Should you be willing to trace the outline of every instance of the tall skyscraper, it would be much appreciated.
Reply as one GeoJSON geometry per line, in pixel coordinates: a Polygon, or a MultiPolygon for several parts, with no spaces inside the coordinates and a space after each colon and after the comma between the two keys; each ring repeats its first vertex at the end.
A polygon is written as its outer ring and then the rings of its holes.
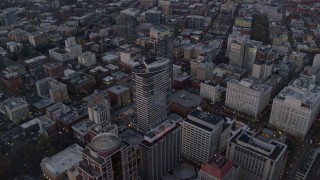
{"type": "Polygon", "coordinates": [[[144,132],[148,132],[152,128],[156,126],[160,123],[166,118],[170,108],[169,99],[172,89],[172,65],[171,61],[167,58],[159,57],[151,57],[153,58],[146,59],[138,66],[133,69],[134,76],[133,81],[133,100],[137,115],[137,119],[133,122],[140,131],[144,132]]]}
{"type": "Polygon", "coordinates": [[[141,178],[144,180],[160,180],[162,176],[179,164],[180,160],[181,138],[181,127],[178,123],[181,119],[181,117],[175,114],[170,114],[168,118],[156,127],[152,129],[152,131],[144,136],[144,140],[140,144],[140,155],[141,159],[140,163],[141,165],[141,178]]]}
{"type": "Polygon", "coordinates": [[[137,168],[136,152],[135,152],[133,147],[126,143],[120,140],[120,139],[116,134],[110,133],[102,133],[93,138],[91,142],[87,147],[82,153],[82,157],[83,161],[78,164],[78,168],[80,179],[90,179],[113,180],[117,180],[124,179],[126,180],[137,179],[138,175],[137,168]]]}
{"type": "Polygon", "coordinates": [[[171,32],[169,27],[162,25],[158,26],[156,26],[151,28],[150,31],[150,40],[153,45],[153,53],[158,57],[163,57],[171,59],[172,57],[172,49],[171,32]]]}
{"type": "Polygon", "coordinates": [[[138,9],[128,8],[130,9],[128,9],[121,11],[120,15],[116,17],[116,23],[115,27],[117,35],[122,37],[129,38],[135,37],[137,33],[137,29],[138,23],[137,17],[140,12],[138,9]]]}
{"type": "Polygon", "coordinates": [[[286,145],[271,139],[268,143],[254,137],[253,133],[244,130],[240,130],[230,138],[227,148],[227,152],[226,154],[227,158],[240,166],[240,179],[251,180],[272,180],[279,179],[281,174],[283,171],[286,163],[287,155],[286,151],[287,147],[286,145]]]}

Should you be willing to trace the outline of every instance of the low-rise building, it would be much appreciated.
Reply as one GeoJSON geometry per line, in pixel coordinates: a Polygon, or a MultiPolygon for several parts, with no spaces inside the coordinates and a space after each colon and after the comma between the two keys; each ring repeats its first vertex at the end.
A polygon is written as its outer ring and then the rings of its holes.
{"type": "Polygon", "coordinates": [[[76,144],[74,144],[49,158],[44,158],[40,164],[41,169],[45,177],[51,180],[57,180],[72,179],[76,179],[76,178],[78,174],[76,168],[78,163],[80,163],[83,159],[81,153],[83,150],[83,148],[76,144]]]}
{"type": "Polygon", "coordinates": [[[68,95],[67,86],[64,84],[54,79],[54,78],[49,77],[41,80],[36,81],[36,86],[38,95],[41,97],[45,98],[49,98],[55,103],[57,103],[68,99],[68,95]]]}
{"type": "Polygon", "coordinates": [[[72,58],[70,54],[70,53],[63,49],[56,47],[57,48],[49,49],[49,56],[55,60],[62,62],[66,62],[67,61],[72,60],[72,58]]]}
{"type": "Polygon", "coordinates": [[[62,77],[64,76],[64,72],[65,68],[64,64],[60,62],[50,62],[43,64],[43,68],[44,72],[47,77],[58,78],[62,77]]]}
{"type": "Polygon", "coordinates": [[[28,118],[29,116],[29,106],[27,102],[20,98],[13,98],[6,100],[3,105],[4,105],[5,113],[8,118],[12,121],[14,122],[18,122],[28,118]]]}
{"type": "Polygon", "coordinates": [[[89,120],[85,120],[80,122],[72,126],[73,133],[75,138],[79,141],[81,142],[88,143],[90,142],[90,138],[89,133],[91,128],[95,127],[96,125],[93,121],[89,120]]]}
{"type": "Polygon", "coordinates": [[[34,46],[39,46],[48,44],[48,37],[47,33],[38,31],[34,32],[29,34],[29,43],[34,46]]]}
{"type": "Polygon", "coordinates": [[[110,98],[112,104],[116,104],[118,106],[123,106],[127,105],[131,103],[131,100],[130,89],[124,86],[120,85],[116,85],[116,86],[111,87],[107,89],[108,94],[110,98]]]}
{"type": "Polygon", "coordinates": [[[95,53],[89,52],[91,51],[85,51],[87,52],[83,52],[79,57],[78,55],[78,60],[79,64],[81,64],[85,66],[90,66],[95,64],[96,62],[96,57],[95,53]]]}
{"type": "Polygon", "coordinates": [[[57,134],[57,130],[56,123],[52,120],[46,116],[41,116],[37,118],[38,120],[39,125],[40,129],[39,133],[45,136],[51,137],[52,136],[56,134],[57,134]]]}
{"type": "Polygon", "coordinates": [[[191,111],[192,111],[199,106],[201,106],[204,102],[203,98],[200,96],[190,92],[184,90],[180,90],[173,94],[172,95],[170,99],[170,107],[171,111],[179,115],[184,118],[186,118],[191,111]]]}
{"type": "Polygon", "coordinates": [[[73,94],[85,93],[93,89],[93,88],[96,83],[96,81],[94,77],[84,73],[79,72],[75,72],[71,74],[70,74],[62,79],[62,83],[63,81],[68,87],[68,91],[73,94]]]}

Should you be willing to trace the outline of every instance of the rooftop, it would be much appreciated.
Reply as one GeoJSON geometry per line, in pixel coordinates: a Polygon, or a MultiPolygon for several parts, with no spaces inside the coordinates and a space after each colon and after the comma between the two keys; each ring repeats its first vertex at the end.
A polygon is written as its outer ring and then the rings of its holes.
{"type": "Polygon", "coordinates": [[[207,112],[202,111],[198,109],[195,109],[188,114],[188,119],[195,121],[193,120],[195,119],[199,119],[212,125],[216,125],[222,121],[223,123],[224,119],[220,117],[207,112]]]}
{"type": "Polygon", "coordinates": [[[139,144],[144,140],[144,136],[138,132],[137,132],[132,129],[126,128],[128,129],[126,129],[122,132],[119,133],[119,135],[122,141],[123,141],[129,144],[136,150],[139,148],[139,144]]]}
{"type": "Polygon", "coordinates": [[[25,61],[24,62],[28,64],[30,64],[38,61],[42,62],[40,61],[48,59],[47,58],[47,57],[42,55],[31,59],[29,59],[25,61]]]}
{"type": "Polygon", "coordinates": [[[90,144],[90,147],[94,149],[95,151],[102,152],[111,151],[119,147],[121,142],[120,138],[115,134],[111,133],[103,133],[98,135],[93,138],[90,144]]]}
{"type": "Polygon", "coordinates": [[[180,90],[173,94],[172,93],[171,100],[170,98],[171,103],[175,103],[180,105],[184,107],[191,108],[195,108],[200,105],[203,101],[203,98],[200,96],[189,92],[184,90],[180,90]]]}
{"type": "Polygon", "coordinates": [[[231,161],[220,155],[215,155],[210,161],[202,166],[200,171],[203,171],[218,179],[224,179],[225,176],[233,169],[234,165],[231,161]]]}
{"type": "Polygon", "coordinates": [[[4,106],[11,110],[18,107],[24,106],[28,106],[28,103],[22,99],[20,98],[12,98],[10,99],[9,99],[4,102],[4,106]]]}
{"type": "Polygon", "coordinates": [[[47,127],[51,126],[51,125],[55,124],[55,122],[46,116],[41,116],[39,117],[38,118],[38,122],[39,122],[43,125],[47,127]]]}
{"type": "Polygon", "coordinates": [[[229,142],[248,150],[260,155],[261,156],[268,159],[275,161],[286,151],[287,147],[287,145],[281,143],[274,140],[270,140],[269,142],[265,142],[261,140],[254,137],[252,133],[244,130],[241,130],[228,140],[230,141],[229,142]]]}
{"type": "Polygon", "coordinates": [[[75,131],[77,131],[81,133],[86,134],[90,131],[90,129],[96,125],[93,121],[87,120],[83,120],[85,121],[82,121],[72,126],[72,129],[75,131]]]}
{"type": "Polygon", "coordinates": [[[46,168],[49,172],[57,176],[65,172],[75,166],[80,162],[82,161],[82,155],[81,153],[83,149],[79,145],[75,144],[74,144],[69,147],[65,149],[60,152],[49,158],[44,158],[41,163],[42,166],[46,168]]]}
{"type": "Polygon", "coordinates": [[[129,90],[130,89],[126,87],[121,85],[118,85],[111,87],[106,90],[108,91],[116,94],[120,94],[129,90]]]}
{"type": "Polygon", "coordinates": [[[26,129],[32,126],[37,125],[39,121],[38,118],[36,118],[34,119],[29,121],[25,123],[20,125],[22,127],[20,128],[26,129]]]}
{"type": "Polygon", "coordinates": [[[296,103],[300,103],[301,106],[308,109],[313,109],[320,98],[320,86],[315,84],[313,80],[307,78],[303,78],[301,77],[299,78],[298,78],[293,81],[280,92],[276,98],[278,100],[289,101],[295,101],[296,103]]]}
{"type": "Polygon", "coordinates": [[[152,144],[158,142],[156,141],[162,138],[159,138],[165,135],[163,134],[165,134],[169,131],[176,128],[177,127],[177,123],[182,119],[179,115],[172,113],[163,121],[154,128],[150,130],[152,131],[150,132],[144,136],[144,140],[152,144]]]}
{"type": "Polygon", "coordinates": [[[257,79],[252,79],[244,78],[239,82],[238,80],[232,79],[227,83],[230,83],[237,84],[243,87],[247,87],[246,88],[261,92],[261,93],[265,93],[269,91],[270,89],[271,91],[271,87],[266,85],[262,84],[262,82],[257,79]]]}

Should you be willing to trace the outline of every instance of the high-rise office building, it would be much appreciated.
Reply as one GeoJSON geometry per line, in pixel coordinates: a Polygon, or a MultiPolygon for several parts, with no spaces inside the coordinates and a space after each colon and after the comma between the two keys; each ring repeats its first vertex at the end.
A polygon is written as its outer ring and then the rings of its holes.
{"type": "Polygon", "coordinates": [[[181,140],[181,127],[178,123],[181,119],[181,117],[175,114],[170,114],[168,118],[156,127],[152,129],[152,131],[144,136],[144,140],[140,144],[140,152],[141,178],[145,180],[160,180],[162,176],[179,164],[180,160],[181,140]]]}
{"type": "Polygon", "coordinates": [[[151,28],[150,31],[150,40],[153,45],[153,49],[152,52],[158,57],[163,57],[171,59],[172,57],[172,46],[171,33],[170,28],[167,27],[163,25],[159,25],[161,26],[156,26],[151,28]]]}
{"type": "Polygon", "coordinates": [[[78,165],[79,175],[81,179],[99,179],[104,180],[137,179],[138,175],[138,168],[137,164],[136,153],[133,147],[123,141],[121,141],[117,134],[109,133],[102,133],[93,138],[87,147],[82,153],[82,161],[78,165]]]}
{"type": "Polygon", "coordinates": [[[172,89],[172,64],[170,60],[166,58],[158,57],[157,58],[153,57],[153,58],[146,59],[138,66],[133,69],[134,76],[133,81],[133,100],[135,108],[136,108],[137,118],[134,123],[138,129],[144,132],[148,132],[151,128],[155,126],[159,123],[166,118],[170,108],[169,99],[172,89]]]}
{"type": "Polygon", "coordinates": [[[229,56],[229,63],[230,65],[235,67],[242,68],[244,64],[244,58],[246,43],[242,42],[233,41],[230,45],[229,56]]]}
{"type": "Polygon", "coordinates": [[[201,30],[202,30],[202,29],[204,26],[204,17],[202,16],[194,15],[190,15],[186,17],[186,29],[201,30]]]}
{"type": "Polygon", "coordinates": [[[257,51],[260,47],[262,44],[262,42],[252,40],[246,43],[244,58],[243,66],[242,68],[247,70],[250,74],[251,73],[253,66],[254,62],[255,63],[257,51]]]}
{"type": "Polygon", "coordinates": [[[151,23],[155,26],[160,25],[162,20],[162,12],[154,9],[151,9],[145,12],[145,23],[151,23]]]}
{"type": "Polygon", "coordinates": [[[129,38],[135,37],[137,34],[137,30],[138,22],[137,17],[140,13],[141,12],[137,9],[133,9],[131,8],[121,11],[121,12],[116,18],[116,23],[115,27],[117,35],[122,37],[129,38]]]}
{"type": "Polygon", "coordinates": [[[274,127],[289,134],[302,138],[307,134],[312,124],[316,119],[320,111],[320,86],[310,79],[301,77],[296,79],[281,91],[273,100],[272,109],[270,117],[269,125],[274,127]]]}
{"type": "Polygon", "coordinates": [[[182,142],[181,155],[186,158],[197,163],[203,163],[208,162],[219,149],[220,139],[224,120],[220,117],[214,115],[197,109],[196,109],[189,113],[188,117],[182,123],[182,142]]]}
{"type": "Polygon", "coordinates": [[[281,174],[283,171],[286,163],[287,155],[286,151],[287,147],[286,145],[271,139],[268,143],[254,137],[253,133],[243,130],[241,130],[236,133],[230,138],[228,143],[226,156],[227,158],[240,166],[240,179],[253,180],[258,180],[256,179],[264,180],[279,179],[281,174]]]}
{"type": "Polygon", "coordinates": [[[236,110],[236,111],[244,114],[250,119],[255,121],[258,120],[259,115],[265,108],[268,104],[270,99],[271,91],[271,87],[264,85],[259,81],[255,79],[249,79],[243,78],[240,82],[234,79],[228,81],[227,85],[227,89],[225,105],[229,108],[236,110]]]}

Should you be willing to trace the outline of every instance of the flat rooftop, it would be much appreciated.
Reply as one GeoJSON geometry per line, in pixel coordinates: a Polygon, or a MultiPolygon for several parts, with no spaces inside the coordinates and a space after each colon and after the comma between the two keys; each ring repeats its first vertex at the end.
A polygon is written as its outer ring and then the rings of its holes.
{"type": "Polygon", "coordinates": [[[44,158],[40,164],[52,174],[57,176],[65,172],[75,166],[82,161],[82,154],[83,148],[76,144],[74,144],[69,147],[56,154],[49,158],[44,158]]]}
{"type": "Polygon", "coordinates": [[[115,94],[120,94],[129,90],[130,89],[126,87],[121,85],[118,85],[111,87],[106,90],[115,94]]]}
{"type": "Polygon", "coordinates": [[[119,133],[119,138],[120,136],[121,140],[131,145],[135,150],[139,149],[139,145],[144,139],[144,135],[140,133],[135,131],[135,130],[127,128],[123,131],[119,133]]]}
{"type": "Polygon", "coordinates": [[[280,92],[276,98],[277,100],[281,100],[284,101],[287,99],[294,99],[297,101],[295,102],[300,102],[302,107],[309,109],[313,109],[319,100],[320,98],[320,86],[314,83],[314,81],[310,79],[306,78],[300,78],[302,77],[298,78],[293,81],[280,92]]]}
{"type": "Polygon", "coordinates": [[[230,141],[229,142],[248,150],[260,155],[261,156],[268,159],[275,161],[286,151],[287,147],[287,145],[281,143],[274,140],[270,140],[269,142],[265,142],[255,137],[254,137],[252,133],[244,130],[241,130],[228,140],[230,141]]]}
{"type": "Polygon", "coordinates": [[[271,90],[271,87],[266,85],[262,84],[262,81],[256,79],[252,79],[244,78],[240,81],[236,80],[237,79],[232,79],[229,81],[227,82],[230,83],[237,84],[243,87],[247,87],[246,88],[254,90],[262,93],[266,93],[267,91],[271,90]]]}
{"type": "Polygon", "coordinates": [[[75,124],[75,125],[72,126],[72,129],[79,132],[83,134],[85,134],[89,133],[90,129],[94,127],[95,126],[97,125],[92,121],[91,122],[88,118],[87,120],[85,120],[75,124]]]}
{"type": "Polygon", "coordinates": [[[198,107],[203,101],[203,98],[200,96],[195,94],[184,90],[180,90],[173,94],[172,95],[170,99],[171,103],[175,103],[180,105],[184,107],[191,108],[193,107],[194,108],[198,107]]]}
{"type": "Polygon", "coordinates": [[[28,103],[22,99],[20,98],[12,98],[4,101],[4,106],[8,107],[8,109],[12,109],[22,106],[28,106],[28,103]]]}
{"type": "Polygon", "coordinates": [[[195,109],[189,113],[188,116],[189,119],[193,119],[194,118],[199,119],[212,125],[216,125],[222,121],[224,121],[224,119],[220,117],[210,113],[206,112],[196,109],[195,109]]]}

